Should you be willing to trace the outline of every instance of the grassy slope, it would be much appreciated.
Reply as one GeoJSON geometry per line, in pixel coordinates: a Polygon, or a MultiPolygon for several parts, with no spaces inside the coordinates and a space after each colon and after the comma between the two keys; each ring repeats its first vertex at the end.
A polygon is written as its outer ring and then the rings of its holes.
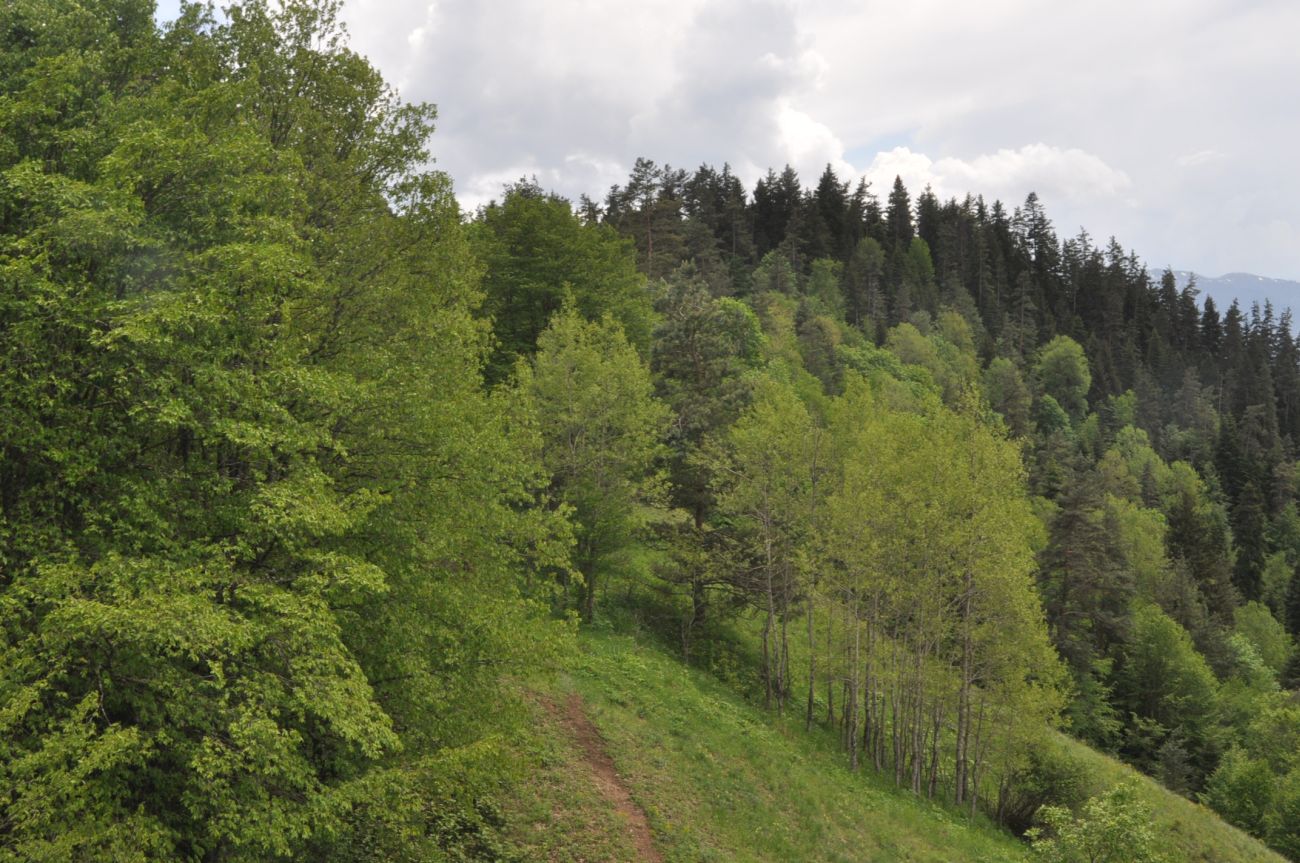
{"type": "Polygon", "coordinates": [[[1153,824],[1158,836],[1163,838],[1172,863],[1285,863],[1284,858],[1267,849],[1262,843],[1224,821],[1210,809],[1172,792],[1128,766],[1104,755],[1075,740],[1062,736],[1062,745],[1085,764],[1092,779],[1089,794],[1099,793],[1125,779],[1137,778],[1140,796],[1153,811],[1153,824]]]}
{"type": "MultiPolygon", "coordinates": [[[[952,810],[916,799],[868,771],[852,775],[826,732],[805,733],[800,722],[771,717],[706,672],[690,669],[652,643],[640,643],[628,637],[590,631],[582,636],[582,655],[569,674],[544,686],[555,700],[577,691],[633,797],[646,811],[659,849],[667,861],[1010,861],[1030,859],[1021,843],[982,820],[972,823],[952,810]]],[[[538,735],[531,745],[536,767],[507,806],[508,836],[520,860],[591,861],[636,860],[631,840],[612,804],[596,791],[578,749],[553,713],[537,708],[538,735]]],[[[1282,861],[1205,809],[1138,777],[1144,796],[1156,812],[1155,825],[1169,843],[1170,863],[1282,861]]],[[[1089,765],[1099,791],[1136,772],[1075,742],[1062,742],[1089,765]]]]}
{"type": "MultiPolygon", "coordinates": [[[[869,772],[850,774],[828,735],[804,732],[801,723],[773,719],[706,673],[690,669],[656,647],[620,635],[584,634],[582,657],[570,674],[552,684],[552,698],[576,689],[634,798],[645,810],[666,861],[1013,861],[1027,858],[1019,842],[982,821],[974,825],[949,810],[917,800],[869,772]]],[[[558,720],[540,707],[537,715],[548,741],[541,744],[542,763],[507,808],[511,837],[522,859],[561,861],[633,860],[630,845],[609,803],[594,792],[575,746],[558,729],[558,720]]]]}

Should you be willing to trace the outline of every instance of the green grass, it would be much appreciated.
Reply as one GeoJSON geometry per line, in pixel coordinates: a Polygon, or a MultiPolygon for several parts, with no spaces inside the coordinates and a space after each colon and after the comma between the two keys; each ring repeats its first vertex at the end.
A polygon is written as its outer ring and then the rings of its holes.
{"type": "MultiPolygon", "coordinates": [[[[1105,792],[1121,781],[1136,780],[1140,799],[1153,811],[1153,825],[1164,842],[1168,863],[1286,863],[1285,859],[1245,832],[1227,823],[1214,811],[1167,789],[1154,780],[1120,761],[1063,734],[1057,736],[1064,750],[1083,765],[1087,778],[1085,791],[1090,796],[1105,792]]],[[[727,629],[716,632],[709,648],[714,651],[709,661],[731,680],[734,687],[747,690],[752,699],[758,696],[757,662],[758,618],[741,616],[732,621],[727,629]]],[[[806,648],[801,630],[791,641],[792,690],[798,694],[806,690],[806,648]]],[[[656,621],[655,632],[663,629],[663,621],[656,621]]],[[[644,609],[647,605],[642,597],[640,607],[644,609]]],[[[819,628],[818,639],[824,638],[819,628]]]]}
{"type": "MultiPolygon", "coordinates": [[[[831,734],[819,729],[806,733],[799,718],[768,715],[711,673],[686,666],[654,640],[589,630],[581,636],[581,654],[566,673],[533,688],[543,696],[562,702],[569,692],[578,692],[632,796],[646,812],[660,852],[666,861],[827,861],[1016,861],[1032,859],[1023,843],[981,817],[973,821],[948,807],[918,799],[869,770],[850,774],[831,734]]],[[[556,717],[539,706],[526,754],[534,767],[506,805],[507,843],[518,860],[569,863],[637,860],[620,816],[594,786],[586,763],[556,717]]],[[[1155,813],[1153,822],[1172,863],[1284,863],[1281,858],[1204,807],[1182,798],[1120,763],[1062,735],[1061,744],[1087,767],[1091,794],[1100,792],[1127,778],[1137,778],[1141,795],[1155,813]]]]}
{"type": "Polygon", "coordinates": [[[517,785],[503,812],[507,827],[506,845],[510,848],[510,858],[519,862],[548,861],[552,863],[595,863],[599,861],[631,861],[636,859],[634,847],[613,807],[596,788],[577,748],[565,735],[557,722],[539,707],[537,711],[537,723],[528,756],[534,765],[525,780],[517,785]]]}
{"type": "MultiPolygon", "coordinates": [[[[547,686],[555,699],[572,690],[580,694],[632,796],[647,813],[659,849],[667,861],[826,861],[1012,861],[1028,859],[1019,841],[980,818],[973,822],[952,810],[917,799],[869,771],[851,774],[828,733],[805,733],[801,723],[769,716],[707,673],[687,667],[651,643],[638,643],[630,637],[588,632],[582,638],[582,655],[571,672],[547,686]]],[[[507,807],[508,837],[521,860],[594,861],[635,859],[609,804],[594,793],[580,757],[551,715],[538,708],[541,763],[507,807]]]]}
{"type": "Polygon", "coordinates": [[[1171,863],[1285,863],[1284,859],[1247,834],[1224,821],[1212,810],[1170,791],[1127,765],[1094,750],[1082,743],[1062,735],[1060,741],[1070,754],[1084,764],[1089,778],[1088,794],[1097,794],[1122,781],[1136,779],[1140,798],[1153,812],[1152,824],[1157,836],[1161,838],[1171,863]]]}

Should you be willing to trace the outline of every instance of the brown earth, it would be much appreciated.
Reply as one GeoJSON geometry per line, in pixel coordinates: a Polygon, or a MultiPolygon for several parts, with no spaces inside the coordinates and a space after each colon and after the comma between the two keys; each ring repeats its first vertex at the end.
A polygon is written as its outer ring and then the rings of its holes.
{"type": "Polygon", "coordinates": [[[637,861],[644,863],[662,863],[663,858],[655,846],[650,826],[644,811],[631,796],[627,787],[619,775],[598,730],[587,716],[581,697],[575,693],[570,693],[563,706],[547,699],[542,704],[562,725],[577,744],[590,771],[593,783],[604,797],[609,801],[626,826],[627,834],[637,851],[637,861]]]}

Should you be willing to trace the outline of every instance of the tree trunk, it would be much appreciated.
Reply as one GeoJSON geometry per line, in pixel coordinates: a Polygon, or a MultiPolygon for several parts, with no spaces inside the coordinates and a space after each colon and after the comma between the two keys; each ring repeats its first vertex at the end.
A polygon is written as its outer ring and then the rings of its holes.
{"type": "Polygon", "coordinates": [[[809,655],[808,662],[808,690],[805,723],[805,730],[810,731],[813,726],[816,674],[815,640],[813,616],[814,612],[814,605],[813,594],[810,590],[807,605],[807,634],[809,655]]]}
{"type": "Polygon", "coordinates": [[[848,732],[850,763],[850,770],[857,770],[859,757],[857,728],[858,724],[859,700],[858,683],[859,679],[861,628],[857,613],[855,596],[854,603],[854,635],[852,660],[849,671],[850,688],[849,695],[850,702],[848,732]]]}
{"type": "Polygon", "coordinates": [[[968,568],[965,574],[965,593],[962,600],[962,625],[963,629],[960,684],[957,711],[957,719],[954,786],[955,803],[959,806],[963,803],[967,790],[967,770],[970,724],[970,695],[973,673],[972,597],[973,587],[972,574],[968,568]]]}
{"type": "Polygon", "coordinates": [[[826,621],[827,631],[826,639],[828,667],[826,677],[827,711],[827,727],[832,728],[834,724],[834,675],[830,666],[833,656],[833,640],[832,636],[834,616],[829,607],[826,621]]]}

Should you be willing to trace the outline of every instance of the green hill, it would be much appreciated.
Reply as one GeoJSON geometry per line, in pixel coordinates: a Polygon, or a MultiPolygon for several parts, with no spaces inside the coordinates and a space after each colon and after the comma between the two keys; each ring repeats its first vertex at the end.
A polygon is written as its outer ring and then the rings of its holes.
{"type": "Polygon", "coordinates": [[[1273,863],[1285,863],[1284,859],[1247,834],[1223,821],[1214,811],[1168,790],[1127,765],[1098,752],[1075,740],[1062,736],[1061,745],[1085,764],[1090,778],[1088,792],[1093,795],[1126,779],[1136,779],[1140,797],[1153,812],[1153,824],[1166,845],[1166,851],[1172,861],[1192,863],[1224,863],[1240,861],[1269,861],[1273,863]]]}
{"type": "MultiPolygon", "coordinates": [[[[1011,861],[1032,859],[1026,845],[982,818],[972,820],[950,808],[917,799],[870,771],[849,773],[830,733],[804,731],[800,721],[765,714],[710,673],[687,667],[652,643],[597,631],[583,634],[581,655],[569,671],[535,689],[536,732],[524,753],[534,767],[516,789],[505,811],[507,842],[515,859],[558,861],[838,861],[1011,861]]],[[[1157,811],[1156,823],[1173,861],[1277,861],[1281,859],[1202,808],[1140,778],[1143,797],[1157,811]]],[[[1132,771],[1071,741],[1062,742],[1088,764],[1097,790],[1104,789],[1132,771]]]]}

